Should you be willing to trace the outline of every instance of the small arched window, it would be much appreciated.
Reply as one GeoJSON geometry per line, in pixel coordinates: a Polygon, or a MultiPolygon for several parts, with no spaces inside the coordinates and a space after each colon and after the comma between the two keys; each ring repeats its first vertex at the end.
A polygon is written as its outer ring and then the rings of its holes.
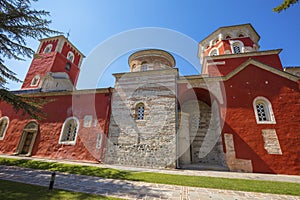
{"type": "Polygon", "coordinates": [[[136,114],[135,117],[136,115],[135,119],[138,120],[144,120],[145,107],[143,103],[138,103],[136,106],[135,110],[136,114]]]}
{"type": "Polygon", "coordinates": [[[0,140],[3,140],[9,124],[9,118],[6,116],[2,117],[0,119],[0,140]]]}
{"type": "Polygon", "coordinates": [[[71,63],[67,62],[65,66],[65,69],[68,71],[70,71],[71,67],[71,63]]]}
{"type": "Polygon", "coordinates": [[[48,53],[52,51],[53,44],[52,46],[52,44],[48,44],[44,49],[44,53],[48,53]]]}
{"type": "Polygon", "coordinates": [[[238,54],[243,52],[243,50],[244,44],[240,41],[231,41],[231,45],[232,51],[234,54],[238,54]]]}
{"type": "Polygon", "coordinates": [[[72,62],[74,62],[74,53],[70,51],[69,51],[67,55],[67,59],[72,62]]]}
{"type": "Polygon", "coordinates": [[[217,49],[212,49],[209,54],[211,56],[217,56],[219,54],[217,49]]]}
{"type": "Polygon", "coordinates": [[[233,46],[233,50],[235,54],[241,53],[241,48],[239,44],[240,43],[234,43],[233,46]]]}
{"type": "Polygon", "coordinates": [[[37,86],[38,85],[40,80],[40,76],[38,75],[37,75],[32,79],[30,87],[31,86],[37,86]]]}
{"type": "Polygon", "coordinates": [[[230,39],[232,37],[230,35],[226,35],[225,38],[226,39],[230,39]]]}
{"type": "Polygon", "coordinates": [[[263,97],[258,97],[254,99],[253,104],[254,111],[257,123],[260,124],[264,124],[269,123],[274,124],[275,122],[276,124],[274,115],[273,113],[272,106],[268,99],[267,99],[263,97]]]}
{"type": "Polygon", "coordinates": [[[141,64],[141,71],[147,71],[147,62],[145,61],[144,60],[141,64]]]}
{"type": "Polygon", "coordinates": [[[59,144],[70,144],[75,145],[78,133],[79,125],[79,120],[75,117],[70,117],[66,119],[63,125],[59,141],[59,144]]]}

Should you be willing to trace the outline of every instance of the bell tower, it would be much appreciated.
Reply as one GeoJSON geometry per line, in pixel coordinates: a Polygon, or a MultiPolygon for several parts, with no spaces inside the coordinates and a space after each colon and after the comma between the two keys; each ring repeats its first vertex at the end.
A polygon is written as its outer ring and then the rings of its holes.
{"type": "Polygon", "coordinates": [[[198,56],[200,58],[200,62],[202,66],[202,75],[211,77],[214,76],[225,76],[247,61],[247,60],[252,59],[257,61],[268,65],[279,70],[283,70],[281,62],[279,56],[281,49],[267,50],[260,51],[258,42],[261,38],[251,24],[241,24],[243,25],[238,25],[221,27],[208,36],[199,43],[198,56]]]}
{"type": "Polygon", "coordinates": [[[62,35],[43,39],[40,40],[40,44],[36,53],[32,61],[29,69],[22,85],[21,90],[36,89],[41,92],[56,91],[69,91],[75,89],[76,84],[80,70],[80,66],[84,57],[84,55],[66,38],[62,35]]]}

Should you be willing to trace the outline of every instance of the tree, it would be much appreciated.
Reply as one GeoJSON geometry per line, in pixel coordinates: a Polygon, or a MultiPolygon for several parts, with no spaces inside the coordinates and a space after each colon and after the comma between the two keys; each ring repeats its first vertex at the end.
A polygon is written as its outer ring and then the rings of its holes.
{"type": "MultiPolygon", "coordinates": [[[[60,34],[60,32],[50,29],[48,25],[52,22],[45,18],[50,15],[48,11],[31,9],[31,1],[29,0],[0,0],[0,72],[0,101],[4,101],[9,104],[11,104],[16,111],[23,110],[23,114],[27,114],[36,119],[41,119],[40,109],[44,102],[36,98],[31,98],[27,96],[17,95],[11,92],[9,92],[5,86],[8,80],[19,82],[22,82],[15,76],[17,75],[4,64],[4,58],[19,60],[24,60],[25,57],[29,58],[35,53],[31,48],[27,47],[26,39],[31,38],[38,39],[45,36],[49,36],[52,34],[60,34]]],[[[31,0],[35,1],[39,0],[31,0]]]]}
{"type": "Polygon", "coordinates": [[[279,13],[284,10],[288,9],[291,5],[298,3],[299,0],[284,0],[280,5],[274,8],[273,9],[274,12],[278,12],[279,13]]]}

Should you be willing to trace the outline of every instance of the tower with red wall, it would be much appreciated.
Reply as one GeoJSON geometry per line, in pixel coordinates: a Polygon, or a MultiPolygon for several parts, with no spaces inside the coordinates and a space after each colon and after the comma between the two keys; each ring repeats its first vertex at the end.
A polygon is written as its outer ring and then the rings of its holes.
{"type": "Polygon", "coordinates": [[[40,44],[31,64],[21,88],[21,90],[32,89],[38,89],[45,92],[50,91],[60,91],[58,90],[69,91],[75,88],[78,77],[80,70],[80,66],[84,57],[84,55],[66,38],[62,35],[53,37],[40,40],[40,44]]]}
{"type": "Polygon", "coordinates": [[[202,74],[210,77],[215,76],[224,76],[231,72],[238,67],[247,60],[251,58],[277,69],[282,70],[282,65],[279,56],[281,49],[261,51],[259,49],[260,47],[258,43],[260,39],[260,37],[251,24],[244,24],[240,25],[221,27],[208,36],[199,43],[199,48],[198,55],[200,59],[202,66],[202,74]]]}

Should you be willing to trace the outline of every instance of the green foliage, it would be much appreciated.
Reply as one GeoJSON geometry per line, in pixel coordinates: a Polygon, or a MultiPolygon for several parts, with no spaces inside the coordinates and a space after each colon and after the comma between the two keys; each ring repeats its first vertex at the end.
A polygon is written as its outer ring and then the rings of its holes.
{"type": "Polygon", "coordinates": [[[284,0],[280,5],[274,8],[273,9],[274,12],[278,12],[279,13],[284,10],[288,9],[291,5],[298,3],[299,0],[284,0]]]}
{"type": "Polygon", "coordinates": [[[92,166],[88,166],[65,164],[53,162],[44,162],[32,160],[0,158],[0,165],[11,165],[30,168],[37,169],[78,174],[108,178],[125,180],[149,182],[150,183],[157,183],[175,185],[221,189],[257,192],[279,194],[293,195],[300,196],[300,184],[295,183],[281,182],[267,181],[251,180],[222,178],[199,176],[192,176],[168,174],[144,172],[138,172],[128,171],[92,166]]]}
{"type": "Polygon", "coordinates": [[[26,39],[29,38],[38,39],[44,36],[49,36],[52,34],[59,34],[60,32],[48,28],[51,21],[46,19],[45,17],[49,16],[49,12],[42,10],[35,10],[30,8],[31,4],[31,0],[0,0],[0,90],[0,100],[3,100],[12,105],[17,111],[21,109],[32,117],[34,118],[38,118],[41,104],[35,101],[32,101],[28,98],[18,97],[15,95],[8,92],[5,86],[9,80],[18,82],[22,82],[15,76],[17,75],[4,64],[4,58],[19,60],[24,60],[25,57],[31,57],[34,52],[31,48],[27,47],[26,39]]]}
{"type": "Polygon", "coordinates": [[[117,200],[117,198],[114,198],[106,197],[98,195],[82,193],[68,191],[55,189],[53,191],[49,191],[47,187],[38,186],[27,184],[8,181],[4,180],[0,180],[0,199],[11,200],[29,199],[34,200],[57,200],[59,199],[64,200],[68,199],[69,200],[76,199],[95,200],[93,199],[117,200]]]}
{"type": "Polygon", "coordinates": [[[4,89],[0,89],[0,101],[4,101],[12,105],[15,111],[17,112],[22,109],[22,113],[23,115],[27,114],[35,119],[43,119],[46,115],[46,114],[41,112],[40,108],[47,102],[49,102],[39,98],[35,98],[17,95],[4,89]]]}

